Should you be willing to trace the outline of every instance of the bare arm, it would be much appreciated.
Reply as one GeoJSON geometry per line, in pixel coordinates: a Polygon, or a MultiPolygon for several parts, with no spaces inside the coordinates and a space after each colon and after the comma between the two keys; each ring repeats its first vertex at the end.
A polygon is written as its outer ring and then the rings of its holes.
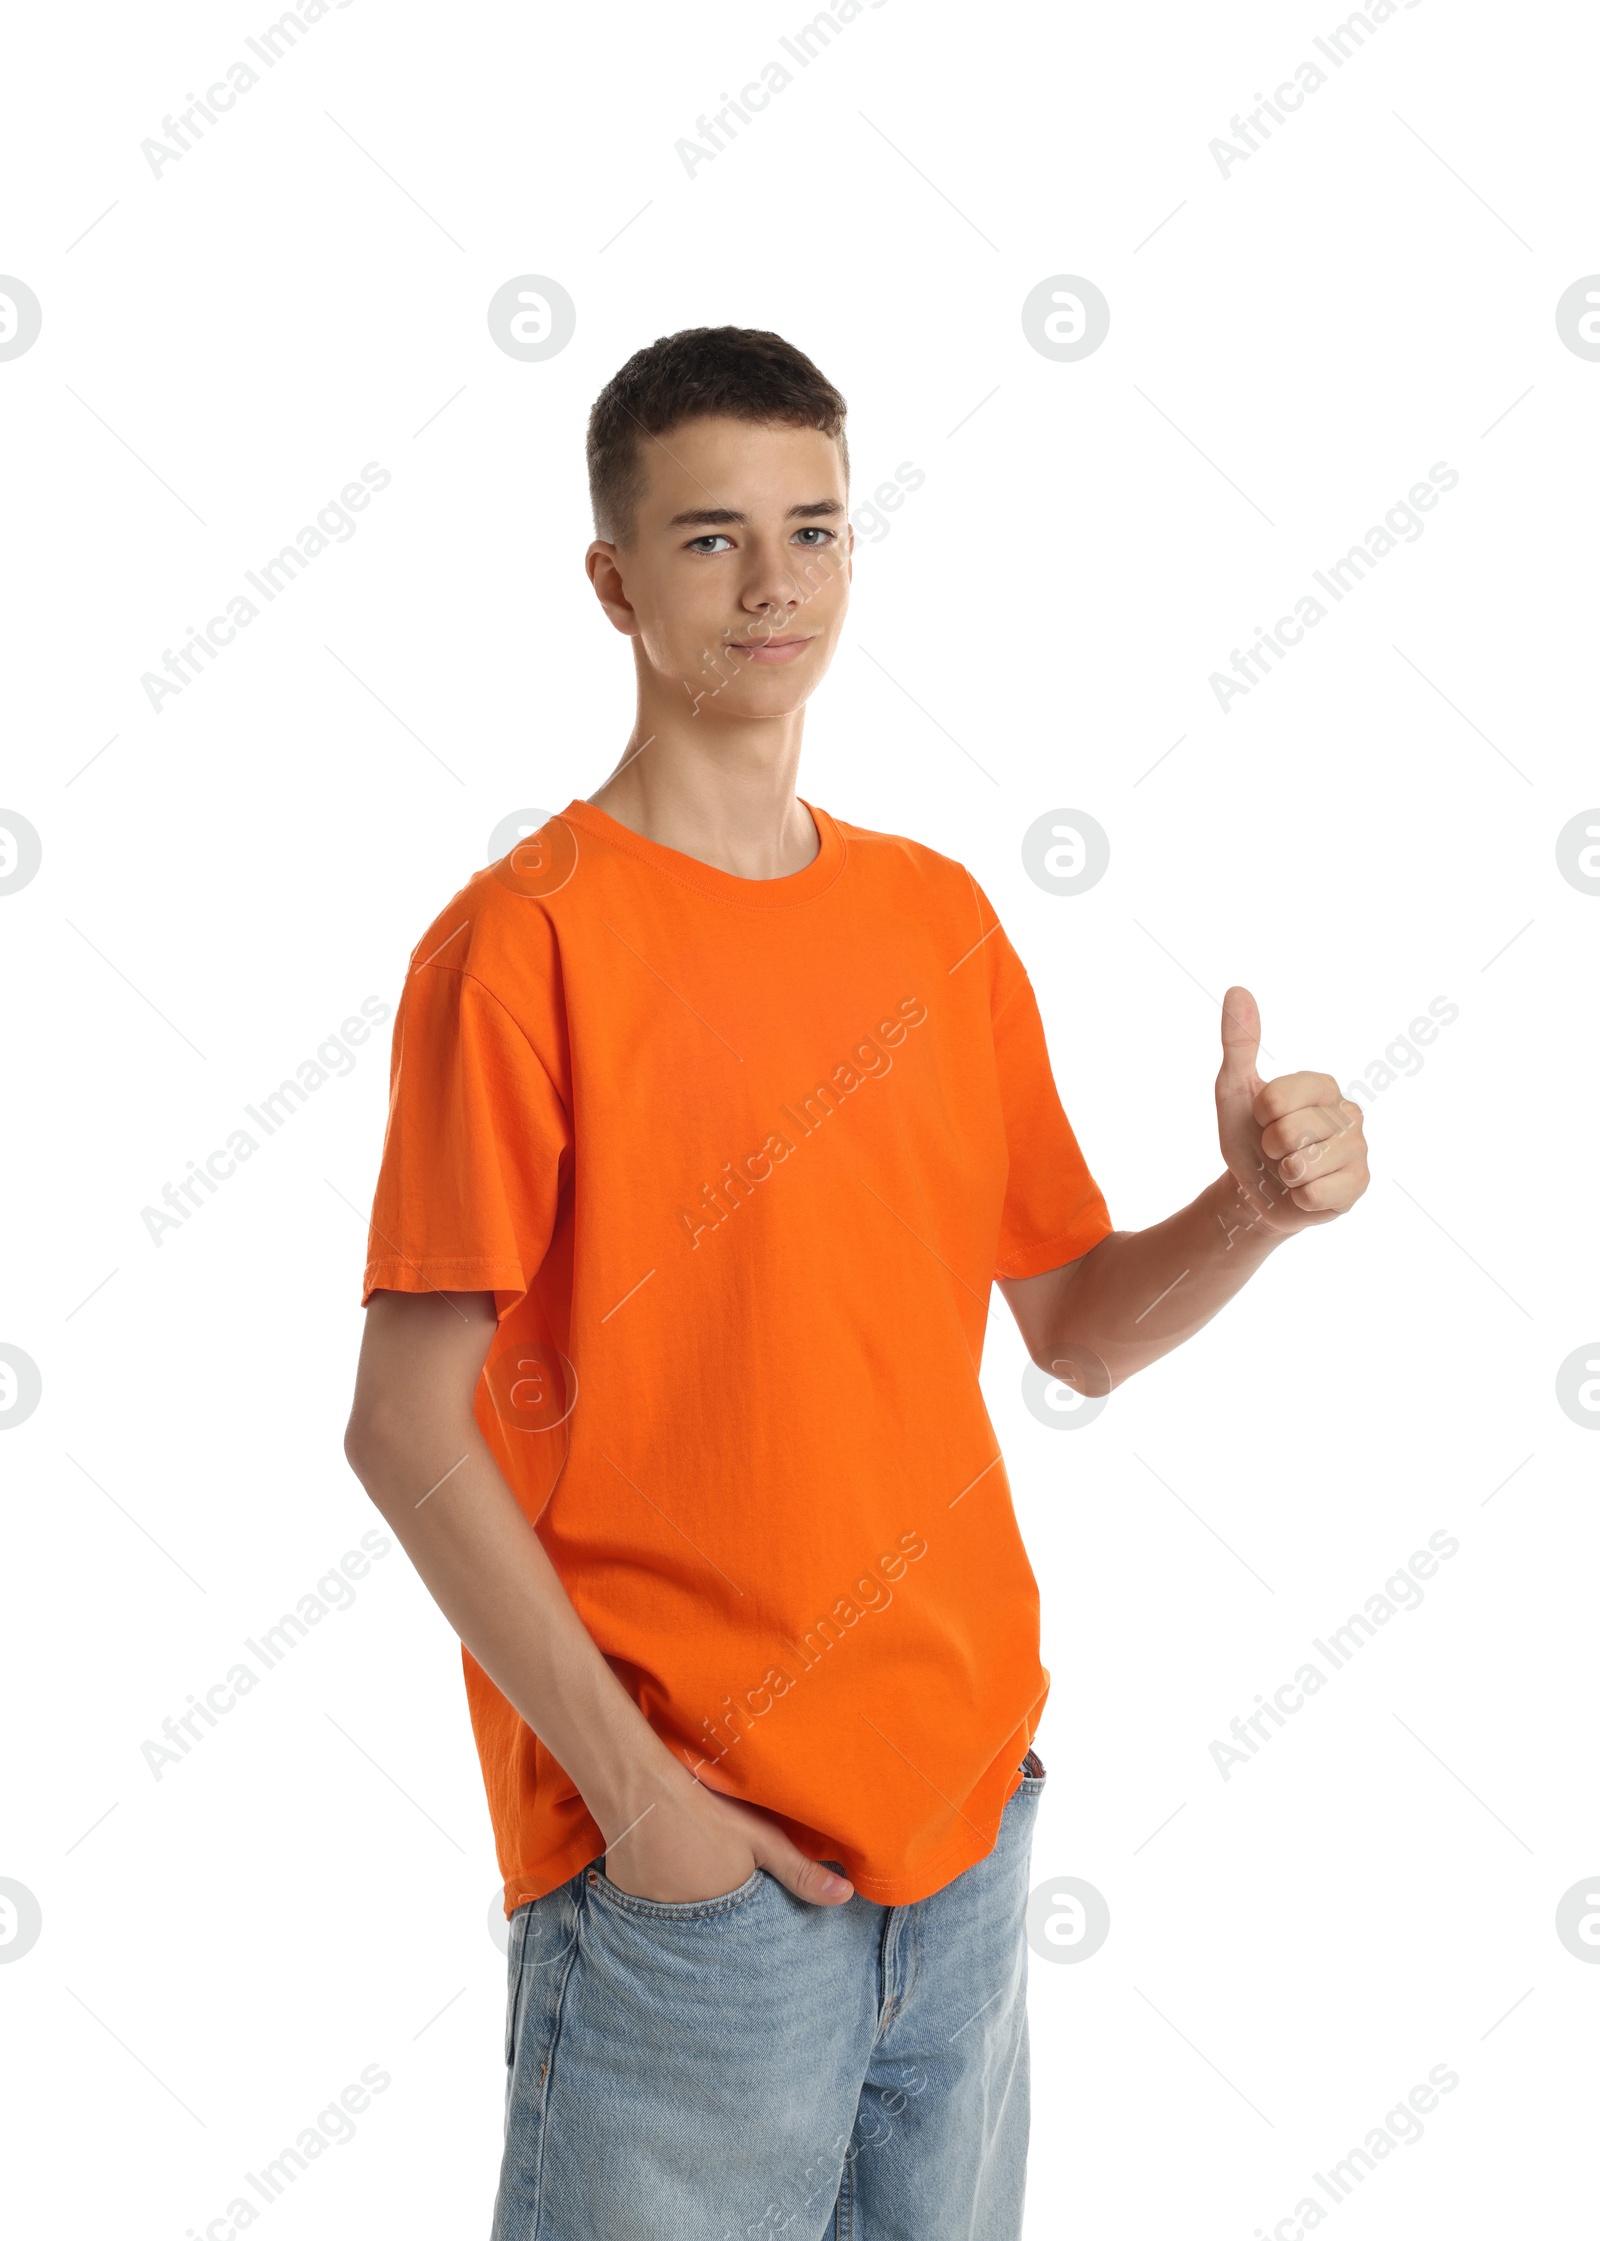
{"type": "Polygon", "coordinates": [[[1364,1193],[1370,1181],[1361,1111],[1326,1073],[1301,1071],[1262,1081],[1255,1067],[1261,1025],[1252,993],[1236,984],[1223,999],[1222,1062],[1215,1084],[1219,1142],[1227,1168],[1198,1198],[1164,1221],[1138,1232],[1113,1232],[1078,1259],[1032,1277],[999,1280],[1034,1363],[1087,1395],[1103,1394],[1175,1347],[1208,1322],[1288,1236],[1338,1218],[1364,1193]]]}
{"type": "Polygon", "coordinates": [[[607,1874],[626,1890],[668,1902],[713,1897],[739,1886],[758,1864],[815,1904],[848,1899],[851,1887],[804,1857],[771,1819],[698,1781],[651,1729],[579,1618],[540,1540],[481,1436],[473,1414],[473,1392],[497,1324],[491,1293],[413,1294],[379,1291],[369,1305],[344,1452],[461,1642],[568,1773],[605,1837],[607,1874]]]}
{"type": "Polygon", "coordinates": [[[1079,1259],[1036,1276],[998,1280],[1034,1362],[1085,1394],[1104,1394],[1193,1335],[1243,1286],[1286,1235],[1260,1224],[1246,1229],[1240,1219],[1235,1181],[1226,1173],[1184,1209],[1143,1231],[1111,1233],[1079,1259]]]}

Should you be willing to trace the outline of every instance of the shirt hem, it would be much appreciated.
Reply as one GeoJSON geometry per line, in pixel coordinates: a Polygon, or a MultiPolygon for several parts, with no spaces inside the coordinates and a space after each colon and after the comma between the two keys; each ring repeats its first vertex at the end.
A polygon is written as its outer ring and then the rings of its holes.
{"type": "Polygon", "coordinates": [[[1000,1817],[1025,1778],[1019,1766],[1002,1800],[994,1831],[986,1839],[969,1834],[956,1846],[950,1847],[912,1877],[857,1876],[851,1878],[856,1890],[876,1903],[894,1906],[910,1905],[938,1893],[969,1867],[990,1856],[998,1840],[1000,1817]]]}
{"type": "Polygon", "coordinates": [[[545,1897],[605,1852],[605,1838],[595,1823],[593,1840],[582,1838],[576,1845],[570,1841],[552,1862],[536,1870],[520,1871],[503,1880],[503,1905],[507,1920],[520,1905],[545,1897]]]}
{"type": "Polygon", "coordinates": [[[1087,1222],[1010,1255],[996,1267],[996,1277],[1022,1278],[1043,1273],[1081,1257],[1105,1237],[1113,1233],[1114,1225],[1108,1216],[1097,1216],[1087,1222]]]}
{"type": "Polygon", "coordinates": [[[364,1270],[360,1303],[364,1308],[376,1289],[410,1292],[481,1290],[521,1295],[529,1288],[521,1269],[508,1262],[478,1257],[428,1257],[421,1262],[389,1255],[370,1260],[364,1270]]]}
{"type": "MultiPolygon", "coordinates": [[[[897,1876],[849,1874],[854,1890],[878,1905],[908,1906],[938,1893],[969,1867],[990,1856],[998,1840],[1001,1817],[1026,1777],[1019,1763],[1000,1803],[993,1830],[986,1836],[971,1830],[912,1874],[897,1876]]],[[[581,1833],[539,1869],[520,1871],[503,1879],[503,1908],[507,1919],[523,1904],[543,1898],[605,1853],[605,1839],[597,1824],[591,1822],[592,1836],[581,1833]]],[[[818,1858],[843,1860],[840,1851],[817,1854],[818,1858]]]]}

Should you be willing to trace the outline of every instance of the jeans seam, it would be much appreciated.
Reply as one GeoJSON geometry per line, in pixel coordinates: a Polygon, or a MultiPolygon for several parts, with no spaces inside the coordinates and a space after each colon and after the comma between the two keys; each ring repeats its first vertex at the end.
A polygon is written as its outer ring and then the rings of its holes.
{"type": "Polygon", "coordinates": [[[835,2212],[835,2241],[853,2241],[855,2230],[853,2191],[853,2158],[850,2151],[854,2144],[854,2125],[845,2157],[835,2212]]]}
{"type": "Polygon", "coordinates": [[[575,1877],[573,1891],[574,1920],[571,1939],[559,1985],[552,2019],[549,2044],[540,2085],[538,2143],[529,2241],[538,2241],[543,2217],[543,2184],[550,2125],[550,2103],[553,2090],[567,1987],[578,1956],[583,1922],[582,1888],[575,1877]]]}
{"type": "MultiPolygon", "coordinates": [[[[523,1913],[520,1907],[510,1919],[510,1944],[515,1950],[515,1977],[510,1987],[505,2059],[508,2070],[514,2066],[517,2032],[521,2017],[523,1979],[523,1960],[526,1944],[527,1918],[518,1919],[523,1913]]],[[[528,1902],[531,1916],[531,1905],[538,1902],[528,1902]]]]}

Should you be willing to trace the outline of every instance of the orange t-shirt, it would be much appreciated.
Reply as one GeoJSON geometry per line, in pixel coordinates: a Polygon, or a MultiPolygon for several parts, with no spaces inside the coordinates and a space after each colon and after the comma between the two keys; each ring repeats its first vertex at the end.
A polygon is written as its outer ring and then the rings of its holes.
{"type": "MultiPolygon", "coordinates": [[[[1038,1596],[978,1378],[993,1277],[1032,1275],[1080,1257],[1113,1226],[1056,1093],[1033,989],[987,898],[963,865],[914,841],[845,824],[810,804],[821,852],[796,874],[745,880],[643,837],[578,799],[457,893],[414,950],[394,1026],[390,1107],[361,1299],[377,1290],[493,1290],[499,1323],[475,1397],[475,1418],[591,1634],[657,1733],[691,1770],[711,1760],[738,1797],[774,1815],[808,1857],[837,1860],[868,1899],[902,1905],[933,1893],[990,1850],[1049,1691],[1039,1655],[1038,1596]]],[[[605,1838],[560,1765],[464,1649],[465,1680],[510,1914],[602,1853],[605,1838]]]]}

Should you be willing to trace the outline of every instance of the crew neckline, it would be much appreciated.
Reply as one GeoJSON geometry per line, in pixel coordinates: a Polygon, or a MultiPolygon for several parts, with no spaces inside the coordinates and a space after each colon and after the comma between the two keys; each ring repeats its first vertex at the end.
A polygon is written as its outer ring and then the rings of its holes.
{"type": "Polygon", "coordinates": [[[594,804],[577,797],[558,815],[581,829],[652,866],[660,872],[715,899],[745,907],[779,908],[808,899],[830,887],[844,867],[847,846],[836,822],[825,810],[797,795],[812,817],[819,837],[819,851],[809,864],[794,873],[766,879],[737,876],[637,833],[594,804]]]}

